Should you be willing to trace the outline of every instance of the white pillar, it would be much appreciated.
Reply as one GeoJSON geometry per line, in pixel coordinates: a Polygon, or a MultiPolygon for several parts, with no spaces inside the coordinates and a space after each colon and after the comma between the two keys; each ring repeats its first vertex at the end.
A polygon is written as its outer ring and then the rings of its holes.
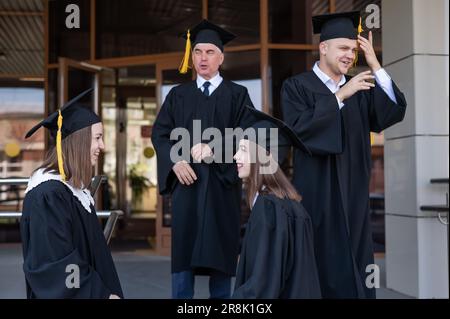
{"type": "Polygon", "coordinates": [[[437,220],[435,213],[420,211],[420,205],[444,205],[447,201],[445,196],[449,186],[430,184],[430,178],[449,178],[449,48],[448,43],[449,35],[448,0],[442,0],[382,0],[382,28],[383,62],[388,72],[405,94],[408,104],[404,121],[387,130],[385,134],[386,266],[387,287],[405,294],[420,298],[448,298],[448,265],[447,228],[437,220]]]}

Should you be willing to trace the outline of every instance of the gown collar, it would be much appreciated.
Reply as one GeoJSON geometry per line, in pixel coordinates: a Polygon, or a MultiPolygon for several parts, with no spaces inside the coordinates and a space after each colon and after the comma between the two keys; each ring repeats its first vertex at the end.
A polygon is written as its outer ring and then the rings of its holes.
{"type": "MultiPolygon", "coordinates": [[[[259,195],[259,192],[257,191],[254,198],[251,208],[253,208],[253,206],[254,206],[259,195]]],[[[261,190],[263,190],[267,187],[265,185],[262,185],[261,190]]]]}
{"type": "Polygon", "coordinates": [[[196,84],[197,84],[197,88],[201,88],[206,81],[209,81],[214,87],[215,88],[219,87],[219,86],[223,80],[219,72],[214,76],[214,77],[209,80],[204,79],[204,78],[199,75],[197,75],[196,84]]]}
{"type": "Polygon", "coordinates": [[[323,94],[330,95],[334,95],[326,85],[313,70],[310,70],[305,73],[306,79],[307,77],[307,81],[305,84],[306,87],[313,92],[323,94]]]}
{"type": "Polygon", "coordinates": [[[92,213],[91,205],[94,206],[95,202],[93,198],[88,190],[84,188],[82,189],[76,188],[72,186],[66,182],[62,181],[61,176],[53,171],[45,172],[43,168],[38,170],[30,177],[27,188],[26,187],[25,194],[26,194],[34,188],[43,183],[49,181],[58,181],[62,183],[72,192],[73,196],[77,198],[82,205],[84,209],[90,213],[92,213]]]}

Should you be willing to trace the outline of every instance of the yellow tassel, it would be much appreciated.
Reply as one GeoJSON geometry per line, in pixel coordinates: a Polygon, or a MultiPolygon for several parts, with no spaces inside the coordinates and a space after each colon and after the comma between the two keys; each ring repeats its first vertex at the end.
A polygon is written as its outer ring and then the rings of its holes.
{"type": "MultiPolygon", "coordinates": [[[[363,32],[362,25],[362,19],[360,16],[359,20],[359,24],[357,29],[358,35],[358,36],[363,32]]],[[[358,48],[355,53],[355,57],[353,65],[355,68],[358,60],[358,48]]]]}
{"type": "Polygon", "coordinates": [[[189,68],[191,68],[189,65],[190,58],[191,48],[190,31],[188,29],[187,36],[186,45],[185,49],[185,53],[183,59],[179,68],[179,72],[182,74],[183,74],[187,73],[189,68]]]}
{"type": "Polygon", "coordinates": [[[63,120],[62,113],[61,115],[61,110],[57,111],[59,112],[57,123],[58,128],[56,140],[57,155],[59,172],[62,179],[64,181],[66,180],[66,176],[64,170],[63,164],[62,143],[62,135],[61,131],[63,120]]]}
{"type": "Polygon", "coordinates": [[[357,31],[359,36],[363,31],[362,26],[362,19],[360,16],[359,21],[358,29],[357,31]]]}
{"type": "Polygon", "coordinates": [[[373,146],[375,141],[375,138],[374,133],[371,132],[370,135],[370,145],[373,146]]]}

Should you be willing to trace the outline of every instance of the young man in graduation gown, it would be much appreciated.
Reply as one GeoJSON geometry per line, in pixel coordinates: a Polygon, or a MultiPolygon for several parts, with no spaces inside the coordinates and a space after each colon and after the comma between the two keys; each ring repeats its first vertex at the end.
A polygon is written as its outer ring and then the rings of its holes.
{"type": "Polygon", "coordinates": [[[94,200],[84,185],[88,185],[92,176],[92,167],[96,164],[99,154],[104,150],[102,123],[97,115],[77,101],[90,92],[88,89],[61,108],[61,113],[55,112],[38,124],[27,133],[26,139],[42,126],[48,129],[57,142],[56,146],[49,152],[40,168],[34,172],[29,181],[24,201],[21,222],[21,233],[24,261],[23,265],[28,298],[118,298],[123,296],[118,276],[94,207],[94,200]]]}
{"type": "Polygon", "coordinates": [[[350,12],[325,15],[313,17],[314,33],[320,33],[320,61],[316,62],[312,70],[292,77],[285,81],[282,88],[282,106],[284,119],[295,131],[313,153],[311,158],[298,151],[294,153],[294,184],[303,197],[303,204],[311,216],[315,233],[315,250],[323,298],[375,298],[375,290],[366,287],[366,267],[374,262],[369,211],[369,181],[371,169],[371,155],[370,132],[379,132],[401,121],[405,115],[406,103],[404,96],[378,61],[372,45],[372,34],[366,39],[360,36],[361,28],[359,12],[350,12]],[[370,70],[360,73],[353,77],[346,76],[354,62],[358,49],[363,52],[370,70]]]}
{"type": "Polygon", "coordinates": [[[231,277],[235,275],[240,236],[240,210],[241,188],[235,165],[231,159],[231,163],[225,163],[224,157],[226,152],[222,150],[222,156],[213,153],[212,147],[207,144],[211,140],[211,135],[198,139],[195,135],[194,121],[201,124],[201,133],[210,128],[217,128],[225,137],[225,128],[236,128],[245,125],[245,105],[252,105],[246,88],[224,79],[220,75],[219,68],[224,59],[223,46],[236,36],[207,21],[203,21],[185,34],[187,40],[186,53],[181,71],[187,71],[186,65],[189,61],[189,54],[192,41],[192,59],[197,76],[196,80],[177,86],[170,91],[163,104],[153,127],[152,140],[156,150],[157,156],[159,190],[161,194],[172,194],[172,298],[192,298],[194,294],[194,280],[196,274],[209,275],[210,294],[212,298],[229,298],[231,291],[231,277]],[[170,136],[172,131],[178,128],[185,128],[189,133],[190,141],[180,141],[190,143],[181,160],[172,158],[171,149],[181,140],[172,140],[170,136]]]}

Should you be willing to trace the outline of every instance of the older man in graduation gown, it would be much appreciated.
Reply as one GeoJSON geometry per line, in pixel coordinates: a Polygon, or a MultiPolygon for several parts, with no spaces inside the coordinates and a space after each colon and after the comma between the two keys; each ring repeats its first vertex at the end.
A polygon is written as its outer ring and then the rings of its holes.
{"type": "Polygon", "coordinates": [[[282,106],[284,119],[295,131],[313,153],[311,158],[298,151],[294,153],[294,184],[303,196],[303,204],[311,216],[315,234],[315,251],[323,298],[374,298],[376,290],[366,287],[367,267],[374,263],[369,210],[369,183],[371,168],[371,155],[370,132],[380,132],[403,119],[406,108],[405,98],[386,72],[380,65],[373,49],[371,31],[367,39],[358,34],[362,31],[359,12],[324,15],[313,17],[314,33],[321,33],[320,42],[320,60],[314,66],[313,70],[291,77],[284,82],[282,89],[282,106]],[[357,55],[358,46],[363,53],[370,70],[360,73],[353,77],[346,76],[357,55]]]}
{"type": "MultiPolygon", "coordinates": [[[[186,53],[183,65],[180,71],[184,72],[189,61],[190,42],[192,42],[193,64],[197,74],[196,80],[177,86],[170,91],[163,104],[153,127],[152,139],[157,155],[159,190],[161,194],[172,194],[172,298],[192,298],[194,294],[194,280],[196,274],[210,275],[210,294],[212,298],[229,298],[231,291],[231,277],[235,275],[240,235],[240,210],[241,188],[235,165],[232,161],[233,149],[229,151],[231,163],[225,163],[226,150],[222,150],[222,156],[208,143],[214,138],[204,135],[200,140],[195,135],[195,123],[201,123],[201,133],[210,128],[214,128],[221,132],[221,137],[225,137],[225,128],[245,127],[245,105],[252,105],[246,88],[224,79],[220,75],[219,68],[224,59],[223,46],[236,36],[205,20],[184,35],[187,40],[186,53]],[[187,141],[170,139],[171,132],[177,128],[183,128],[190,132],[188,154],[182,153],[182,160],[171,158],[171,149],[187,141]]],[[[225,145],[224,138],[220,144],[225,145]]]]}

